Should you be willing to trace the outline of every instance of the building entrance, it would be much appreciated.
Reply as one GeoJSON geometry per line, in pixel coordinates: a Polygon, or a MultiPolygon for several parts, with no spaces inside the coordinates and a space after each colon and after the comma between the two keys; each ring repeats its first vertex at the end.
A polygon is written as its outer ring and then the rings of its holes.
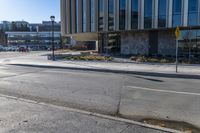
{"type": "Polygon", "coordinates": [[[99,47],[99,51],[100,53],[113,54],[113,55],[120,54],[120,40],[121,42],[120,38],[121,38],[119,33],[101,33],[98,35],[99,47]]]}

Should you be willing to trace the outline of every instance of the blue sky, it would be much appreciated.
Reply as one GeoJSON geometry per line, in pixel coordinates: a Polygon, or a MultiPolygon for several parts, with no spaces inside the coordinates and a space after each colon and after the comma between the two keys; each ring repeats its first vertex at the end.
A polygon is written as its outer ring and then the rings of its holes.
{"type": "Polygon", "coordinates": [[[60,0],[0,0],[0,21],[1,21],[5,20],[12,21],[22,20],[34,23],[39,23],[43,21],[48,21],[50,20],[50,16],[53,15],[56,17],[56,21],[60,21],[60,0]]]}

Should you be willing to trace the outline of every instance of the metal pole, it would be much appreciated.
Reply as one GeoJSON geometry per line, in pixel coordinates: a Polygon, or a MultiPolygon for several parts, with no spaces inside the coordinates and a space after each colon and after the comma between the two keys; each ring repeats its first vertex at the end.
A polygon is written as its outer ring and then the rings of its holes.
{"type": "Polygon", "coordinates": [[[52,56],[52,60],[55,61],[55,57],[54,50],[55,52],[54,39],[54,21],[52,21],[52,53],[53,51],[52,56]]]}
{"type": "Polygon", "coordinates": [[[178,73],[178,39],[176,39],[176,73],[178,73]]]}
{"type": "Polygon", "coordinates": [[[39,30],[39,26],[36,27],[37,35],[37,44],[38,48],[37,46],[39,52],[39,34],[38,36],[39,30]]]}
{"type": "Polygon", "coordinates": [[[190,36],[188,37],[190,37],[189,50],[189,64],[191,61],[191,51],[192,39],[192,35],[191,26],[190,29],[190,36]]]}

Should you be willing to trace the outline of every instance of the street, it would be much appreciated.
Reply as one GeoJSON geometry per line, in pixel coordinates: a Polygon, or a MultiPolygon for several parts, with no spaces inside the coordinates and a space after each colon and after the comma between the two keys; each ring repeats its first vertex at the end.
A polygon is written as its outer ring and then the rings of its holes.
{"type": "MultiPolygon", "coordinates": [[[[118,115],[126,118],[140,121],[145,118],[160,119],[182,122],[186,122],[194,125],[200,127],[200,86],[199,79],[175,78],[145,76],[130,74],[123,74],[88,71],[60,69],[41,68],[33,67],[26,67],[2,64],[0,66],[0,94],[35,101],[39,103],[45,103],[58,106],[74,108],[82,110],[89,111],[112,116],[118,115]]],[[[13,60],[19,57],[13,57],[8,60],[13,60]]],[[[0,115],[0,120],[2,119],[3,115],[0,115]]],[[[3,114],[1,107],[0,114],[3,114]]],[[[5,131],[10,131],[6,129],[5,131]]]]}

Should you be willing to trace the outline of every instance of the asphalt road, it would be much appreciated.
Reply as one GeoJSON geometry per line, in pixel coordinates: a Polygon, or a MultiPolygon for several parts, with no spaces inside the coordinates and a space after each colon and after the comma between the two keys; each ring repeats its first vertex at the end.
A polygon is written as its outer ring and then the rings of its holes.
{"type": "Polygon", "coordinates": [[[74,71],[70,70],[27,67],[12,66],[0,64],[0,94],[8,95],[50,104],[69,107],[76,108],[99,113],[113,115],[117,115],[129,118],[140,120],[144,118],[151,118],[178,121],[184,121],[200,127],[200,83],[198,79],[167,78],[163,77],[140,76],[129,74],[121,74],[85,71],[74,71]]]}
{"type": "Polygon", "coordinates": [[[133,117],[148,117],[146,116],[161,118],[165,117],[174,120],[180,120],[180,118],[187,120],[196,121],[197,122],[192,124],[198,124],[200,121],[198,116],[200,107],[200,95],[199,80],[189,79],[176,79],[151,77],[128,75],[109,73],[103,73],[83,71],[75,71],[55,69],[36,68],[26,67],[8,66],[2,65],[0,68],[0,93],[2,94],[14,96],[43,102],[70,107],[93,111],[100,113],[115,115],[119,113],[125,115],[133,117]]]}

